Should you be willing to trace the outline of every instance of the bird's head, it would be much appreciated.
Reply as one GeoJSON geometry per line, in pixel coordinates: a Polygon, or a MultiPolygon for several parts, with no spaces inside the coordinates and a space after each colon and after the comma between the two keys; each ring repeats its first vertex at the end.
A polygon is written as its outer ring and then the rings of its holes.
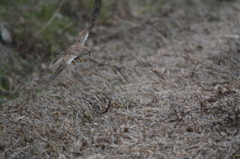
{"type": "Polygon", "coordinates": [[[87,47],[86,46],[83,50],[82,54],[84,54],[81,56],[86,55],[90,55],[91,54],[91,50],[87,47]]]}

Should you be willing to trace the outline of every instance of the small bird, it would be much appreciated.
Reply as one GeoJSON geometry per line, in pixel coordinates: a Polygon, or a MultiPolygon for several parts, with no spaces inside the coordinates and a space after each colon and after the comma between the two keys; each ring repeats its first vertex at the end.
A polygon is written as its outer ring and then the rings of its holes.
{"type": "Polygon", "coordinates": [[[51,61],[48,67],[49,68],[51,67],[59,64],[59,66],[55,72],[55,73],[44,79],[47,81],[51,81],[55,79],[67,66],[67,65],[72,63],[75,65],[74,59],[75,60],[79,59],[81,62],[81,57],[85,55],[90,55],[91,51],[89,48],[84,45],[86,40],[87,40],[89,33],[92,29],[94,26],[98,16],[99,16],[101,9],[101,0],[95,0],[95,2],[91,19],[90,20],[89,25],[83,30],[79,33],[78,39],[76,43],[72,45],[64,51],[62,51],[60,55],[58,55],[53,59],[51,61]]]}

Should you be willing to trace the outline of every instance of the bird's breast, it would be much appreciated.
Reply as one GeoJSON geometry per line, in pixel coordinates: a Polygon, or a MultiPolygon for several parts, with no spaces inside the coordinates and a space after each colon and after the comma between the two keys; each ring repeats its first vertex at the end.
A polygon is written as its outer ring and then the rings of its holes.
{"type": "Polygon", "coordinates": [[[76,56],[71,56],[67,58],[67,64],[69,64],[73,61],[75,57],[78,57],[76,56]]]}

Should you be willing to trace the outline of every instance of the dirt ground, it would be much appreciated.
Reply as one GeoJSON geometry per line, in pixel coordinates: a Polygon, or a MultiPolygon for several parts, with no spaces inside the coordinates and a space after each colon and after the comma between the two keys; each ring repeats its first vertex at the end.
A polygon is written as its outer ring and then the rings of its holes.
{"type": "MultiPolygon", "coordinates": [[[[18,98],[6,101],[0,105],[0,154],[1,158],[57,158],[61,159],[70,158],[110,158],[198,158],[240,158],[240,71],[240,42],[240,3],[236,1],[214,1],[210,2],[194,1],[190,3],[179,3],[164,10],[154,13],[150,18],[131,21],[119,18],[109,26],[102,26],[98,22],[92,32],[86,45],[92,49],[92,56],[83,57],[83,62],[78,62],[76,66],[71,65],[54,81],[47,85],[41,81],[39,77],[50,75],[55,69],[42,72],[33,72],[29,80],[25,82],[24,89],[18,98]]],[[[45,69],[46,62],[38,65],[45,69]]]]}

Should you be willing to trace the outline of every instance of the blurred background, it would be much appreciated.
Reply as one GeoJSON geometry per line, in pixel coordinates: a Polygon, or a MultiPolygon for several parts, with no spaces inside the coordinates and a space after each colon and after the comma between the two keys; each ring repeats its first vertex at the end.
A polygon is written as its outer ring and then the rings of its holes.
{"type": "MultiPolygon", "coordinates": [[[[40,0],[0,0],[0,22],[1,28],[0,41],[1,39],[0,48],[1,57],[0,64],[0,96],[4,97],[15,94],[17,89],[16,86],[20,83],[27,80],[32,76],[39,76],[45,69],[45,67],[52,58],[61,51],[68,47],[76,41],[79,32],[87,25],[91,15],[94,0],[40,0]]],[[[119,1],[103,0],[103,4],[101,14],[97,21],[97,24],[90,36],[91,41],[89,45],[96,45],[99,41],[96,37],[100,37],[108,32],[107,30],[119,28],[146,20],[153,14],[168,8],[171,3],[166,0],[157,1],[155,0],[123,0],[119,1]]]]}
{"type": "MultiPolygon", "coordinates": [[[[94,2],[94,0],[29,0],[0,0],[0,24],[1,28],[0,41],[1,39],[0,48],[1,57],[0,62],[0,95],[5,97],[11,95],[16,94],[17,88],[21,82],[26,81],[32,77],[37,77],[46,72],[46,66],[53,57],[61,51],[65,49],[76,41],[78,33],[88,24],[94,2]]],[[[143,30],[144,24],[150,24],[147,33],[152,34],[151,31],[157,31],[161,33],[161,39],[158,43],[154,42],[154,36],[151,40],[147,35],[141,35],[147,39],[141,43],[151,43],[151,47],[161,47],[165,38],[171,36],[168,28],[178,27],[190,20],[196,21],[202,17],[206,18],[210,21],[217,21],[221,19],[216,8],[223,2],[227,2],[232,0],[213,0],[209,1],[185,0],[123,0],[119,1],[103,0],[103,4],[101,14],[97,21],[97,24],[92,32],[86,45],[90,47],[97,45],[104,41],[109,41],[113,38],[124,38],[117,34],[126,29],[130,32],[135,32],[134,28],[139,27],[143,30]],[[166,24],[163,17],[167,17],[173,13],[180,16],[178,17],[172,17],[173,21],[166,24]],[[198,5],[200,9],[198,12],[190,7],[198,5]],[[185,8],[184,10],[175,12],[178,7],[185,8]],[[205,8],[204,3],[208,3],[208,8],[205,8]],[[183,16],[185,20],[177,19],[183,16]]],[[[136,31],[134,36],[140,35],[136,31]]]]}

